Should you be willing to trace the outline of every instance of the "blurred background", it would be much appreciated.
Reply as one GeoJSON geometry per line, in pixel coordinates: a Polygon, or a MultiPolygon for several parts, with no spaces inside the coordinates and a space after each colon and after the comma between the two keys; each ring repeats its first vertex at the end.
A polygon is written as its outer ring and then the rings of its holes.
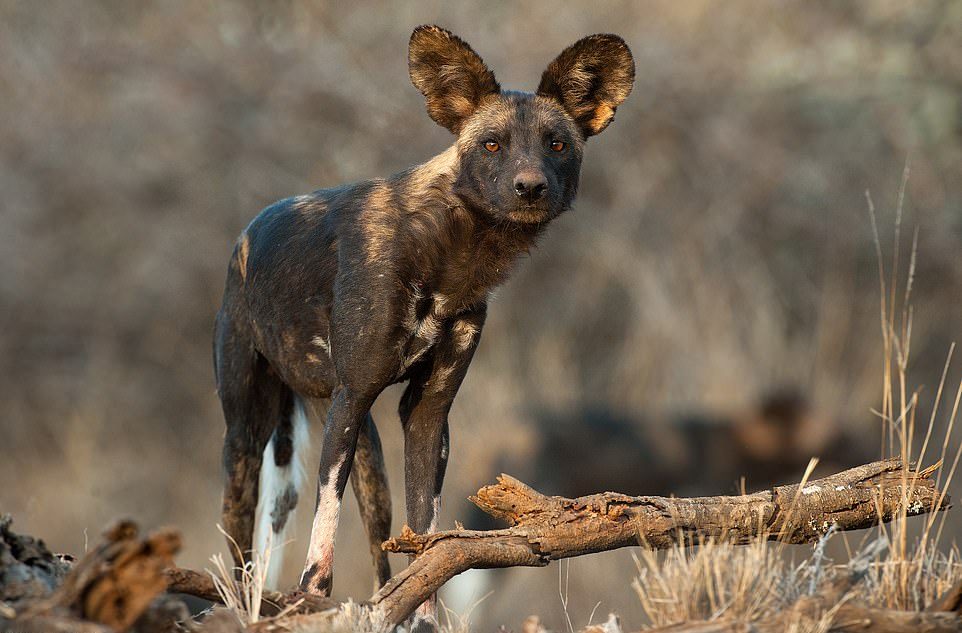
{"type": "MultiPolygon", "coordinates": [[[[533,89],[549,60],[586,33],[613,31],[627,39],[638,65],[635,89],[609,130],[588,142],[577,209],[558,220],[492,303],[482,344],[451,414],[453,446],[441,524],[491,527],[464,498],[503,470],[551,494],[576,495],[609,489],[634,494],[722,494],[798,479],[812,455],[829,471],[879,455],[882,369],[878,274],[865,191],[876,200],[883,246],[890,252],[902,170],[908,162],[902,262],[919,227],[911,375],[927,412],[950,344],[962,328],[962,2],[890,2],[527,2],[265,3],[247,2],[82,3],[0,2],[0,510],[14,514],[17,529],[43,537],[57,550],[79,553],[113,517],[130,516],[147,526],[176,525],[186,537],[180,564],[202,568],[224,546],[219,534],[221,417],[211,369],[211,332],[234,239],[260,208],[281,197],[397,171],[442,151],[453,138],[429,119],[407,73],[406,46],[414,25],[437,22],[463,36],[482,55],[505,88],[533,89]]],[[[441,596],[459,612],[492,591],[471,616],[480,631],[536,613],[552,628],[565,628],[557,564],[548,569],[468,573],[441,596]]],[[[568,612],[577,627],[594,609],[619,611],[629,624],[641,625],[628,552],[572,560],[568,573],[568,612]]],[[[353,500],[348,500],[339,531],[334,594],[362,599],[370,594],[371,571],[353,500]]],[[[374,410],[385,445],[395,501],[395,533],[404,522],[397,386],[382,395],[374,410]]],[[[301,512],[287,580],[295,582],[309,531],[310,512],[301,512]]]]}

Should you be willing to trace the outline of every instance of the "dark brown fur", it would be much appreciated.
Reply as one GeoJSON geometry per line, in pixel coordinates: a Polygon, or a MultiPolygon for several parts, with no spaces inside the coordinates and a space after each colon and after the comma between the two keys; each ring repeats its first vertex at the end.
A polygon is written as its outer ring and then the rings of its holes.
{"type": "MultiPolygon", "coordinates": [[[[614,35],[590,36],[567,49],[546,70],[537,93],[502,92],[491,71],[462,40],[438,27],[418,27],[411,38],[409,57],[412,82],[425,96],[430,117],[459,136],[453,146],[430,161],[387,178],[327,189],[281,201],[265,209],[244,231],[234,252],[215,335],[215,367],[227,425],[223,460],[228,474],[224,505],[224,526],[243,548],[250,548],[261,456],[272,435],[276,465],[290,463],[290,417],[294,401],[329,402],[319,477],[321,492],[332,491],[339,501],[353,464],[353,479],[381,583],[390,571],[380,545],[390,527],[390,508],[379,440],[369,409],[377,395],[391,383],[408,381],[399,409],[405,437],[406,508],[409,526],[421,533],[434,527],[449,445],[447,415],[479,340],[490,292],[507,278],[518,256],[529,250],[550,221],[569,208],[575,198],[585,139],[605,128],[631,88],[635,69],[626,45],[614,35]]],[[[301,582],[304,590],[325,593],[330,589],[331,544],[316,542],[336,524],[337,505],[320,493],[312,547],[301,582]]],[[[285,521],[291,496],[279,501],[285,521]]]]}

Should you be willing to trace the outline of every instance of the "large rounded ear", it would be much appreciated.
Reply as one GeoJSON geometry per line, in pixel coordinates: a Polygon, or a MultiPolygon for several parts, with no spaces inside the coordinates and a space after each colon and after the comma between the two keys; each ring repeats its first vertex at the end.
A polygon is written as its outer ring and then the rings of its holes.
{"type": "Polygon", "coordinates": [[[539,95],[557,100],[574,119],[586,138],[604,130],[613,119],[616,109],[630,94],[634,81],[635,69],[632,54],[623,39],[613,34],[597,34],[583,38],[563,51],[544,71],[537,91],[539,95]]]}
{"type": "Polygon", "coordinates": [[[431,25],[424,25],[416,28],[412,34],[409,46],[409,69],[412,82],[426,98],[428,113],[435,122],[457,134],[466,119],[472,115],[485,97],[500,92],[500,87],[493,74],[467,43],[445,29],[431,25]]]}

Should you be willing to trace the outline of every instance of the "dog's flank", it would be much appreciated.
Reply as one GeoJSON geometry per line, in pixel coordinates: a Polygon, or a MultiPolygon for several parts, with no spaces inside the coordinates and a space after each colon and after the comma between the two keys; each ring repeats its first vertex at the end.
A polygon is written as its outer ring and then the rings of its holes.
{"type": "Polygon", "coordinates": [[[385,583],[391,572],[381,545],[391,527],[390,501],[379,438],[369,408],[390,383],[408,382],[398,409],[404,431],[407,523],[418,533],[438,529],[442,483],[449,453],[448,413],[479,342],[491,290],[506,280],[518,257],[531,249],[550,221],[570,208],[577,192],[584,142],[607,126],[633,86],[634,64],[625,42],[613,35],[591,35],[565,50],[545,70],[536,93],[502,91],[492,72],[467,44],[442,28],[427,26],[414,30],[408,51],[412,83],[424,94],[429,116],[458,136],[452,147],[421,164],[388,177],[318,191],[282,200],[264,209],[241,234],[229,265],[223,303],[215,326],[214,353],[218,390],[226,417],[224,527],[243,549],[273,545],[277,561],[298,500],[303,498],[296,464],[307,451],[309,414],[325,417],[316,510],[301,588],[326,595],[331,589],[335,534],[341,500],[350,473],[376,566],[376,583],[385,583]]]}

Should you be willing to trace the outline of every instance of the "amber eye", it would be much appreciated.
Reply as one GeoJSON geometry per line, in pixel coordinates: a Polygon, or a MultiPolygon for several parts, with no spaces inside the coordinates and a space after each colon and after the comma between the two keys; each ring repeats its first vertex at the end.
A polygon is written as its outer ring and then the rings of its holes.
{"type": "Polygon", "coordinates": [[[500,148],[500,144],[493,140],[489,140],[484,142],[484,146],[487,151],[492,152],[497,152],[500,148]]]}
{"type": "Polygon", "coordinates": [[[566,147],[566,143],[559,141],[554,141],[550,143],[550,148],[552,151],[559,152],[563,151],[566,147]]]}

